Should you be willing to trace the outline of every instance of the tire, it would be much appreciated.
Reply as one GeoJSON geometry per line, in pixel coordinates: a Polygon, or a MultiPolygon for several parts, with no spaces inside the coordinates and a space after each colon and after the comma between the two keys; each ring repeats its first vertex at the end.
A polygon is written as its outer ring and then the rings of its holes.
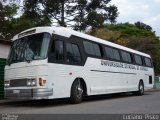
{"type": "Polygon", "coordinates": [[[83,87],[80,80],[78,80],[74,81],[74,83],[72,84],[71,91],[71,103],[76,104],[80,103],[81,101],[82,103],[83,95],[83,91],[84,93],[83,87]]]}
{"type": "Polygon", "coordinates": [[[142,96],[144,93],[144,86],[143,81],[140,81],[138,87],[138,91],[132,93],[135,95],[142,96]]]}
{"type": "Polygon", "coordinates": [[[144,93],[144,85],[142,81],[140,81],[139,86],[138,95],[143,95],[144,93]]]}

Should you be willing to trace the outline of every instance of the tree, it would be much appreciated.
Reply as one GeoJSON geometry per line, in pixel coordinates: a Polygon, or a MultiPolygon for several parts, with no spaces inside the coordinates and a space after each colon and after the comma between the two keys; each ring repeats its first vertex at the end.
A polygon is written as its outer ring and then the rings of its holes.
{"type": "Polygon", "coordinates": [[[13,17],[16,13],[18,8],[16,7],[18,6],[12,5],[3,5],[0,1],[0,27],[1,25],[0,32],[0,39],[6,39],[10,38],[11,34],[11,32],[10,25],[12,24],[12,20],[14,19],[13,17]]]}
{"type": "Polygon", "coordinates": [[[149,31],[148,29],[144,29],[140,28],[133,24],[127,23],[122,23],[118,24],[107,24],[102,28],[100,28],[90,32],[89,34],[93,35],[100,38],[113,42],[139,51],[149,54],[150,54],[153,60],[155,72],[158,75],[160,75],[160,41],[158,37],[157,37],[153,31],[149,31]]]}
{"type": "Polygon", "coordinates": [[[87,0],[78,0],[76,5],[72,7],[72,11],[77,11],[77,15],[76,13],[74,19],[75,23],[73,27],[74,29],[75,30],[80,31],[84,31],[85,30],[87,26],[86,22],[87,22],[85,18],[86,14],[86,11],[85,11],[87,3],[87,0]]]}
{"type": "Polygon", "coordinates": [[[57,22],[60,26],[66,26],[66,24],[65,20],[69,20],[66,18],[71,17],[72,13],[70,11],[71,4],[73,4],[74,0],[53,0],[55,1],[51,0],[27,0],[25,1],[24,10],[24,14],[26,14],[30,17],[32,18],[37,17],[43,17],[49,19],[50,21],[54,21],[53,20],[57,22]],[[34,14],[29,14],[32,13],[34,14]]]}
{"type": "Polygon", "coordinates": [[[38,18],[31,18],[33,19],[27,17],[24,13],[24,15],[18,18],[13,18],[10,25],[9,24],[10,32],[11,36],[9,37],[13,37],[13,35],[15,35],[22,31],[30,28],[40,26],[48,25],[52,24],[48,21],[46,20],[48,19],[38,18]]]}
{"type": "Polygon", "coordinates": [[[39,16],[40,17],[49,19],[52,23],[56,22],[61,26],[67,27],[65,26],[70,26],[74,27],[75,30],[84,30],[88,27],[91,27],[92,29],[103,26],[104,22],[109,21],[112,23],[114,23],[115,22],[118,15],[118,10],[116,6],[109,6],[108,3],[112,0],[54,0],[54,3],[53,0],[26,0],[25,3],[24,10],[24,14],[26,14],[32,18],[35,17],[39,16]]]}
{"type": "Polygon", "coordinates": [[[152,31],[152,27],[142,22],[139,22],[139,21],[135,23],[135,26],[141,29],[148,30],[148,31],[152,31]]]}
{"type": "Polygon", "coordinates": [[[38,26],[42,26],[51,25],[51,21],[49,17],[45,14],[43,14],[41,8],[40,10],[41,4],[40,5],[39,0],[26,0],[25,2],[24,9],[23,7],[24,12],[22,16],[20,17],[22,20],[27,19],[27,21],[30,21],[30,25],[28,25],[34,27],[38,26]]]}
{"type": "Polygon", "coordinates": [[[115,23],[116,21],[116,19],[118,15],[118,10],[116,6],[112,5],[109,5],[108,7],[108,2],[109,4],[111,0],[90,0],[92,1],[84,0],[78,0],[78,2],[74,8],[73,6],[73,10],[76,11],[78,11],[78,14],[76,15],[75,16],[76,19],[75,20],[76,24],[74,26],[76,30],[81,30],[79,31],[86,29],[87,27],[91,27],[93,29],[98,28],[103,26],[104,22],[110,21],[108,22],[115,23]]]}

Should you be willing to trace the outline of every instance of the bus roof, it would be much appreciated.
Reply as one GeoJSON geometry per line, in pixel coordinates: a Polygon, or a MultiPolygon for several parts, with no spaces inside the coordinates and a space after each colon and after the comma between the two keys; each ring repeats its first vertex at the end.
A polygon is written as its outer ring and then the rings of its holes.
{"type": "Polygon", "coordinates": [[[74,30],[63,27],[50,27],[46,26],[44,27],[37,27],[25,30],[26,31],[23,31],[20,33],[14,36],[12,40],[14,41],[15,40],[22,37],[33,34],[45,32],[52,34],[52,33],[66,37],[70,37],[72,35],[82,38],[92,41],[96,42],[110,46],[126,51],[127,51],[137,54],[151,58],[150,57],[150,55],[144,53],[128,48],[121,45],[116,44],[108,41],[106,40],[105,40],[89,35],[79,32],[75,31],[74,30]]]}

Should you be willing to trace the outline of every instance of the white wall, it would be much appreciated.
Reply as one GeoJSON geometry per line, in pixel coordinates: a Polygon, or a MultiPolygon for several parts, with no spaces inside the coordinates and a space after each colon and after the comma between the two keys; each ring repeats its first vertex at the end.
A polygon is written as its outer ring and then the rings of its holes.
{"type": "Polygon", "coordinates": [[[9,53],[10,47],[9,45],[0,44],[0,58],[7,58],[9,53]]]}

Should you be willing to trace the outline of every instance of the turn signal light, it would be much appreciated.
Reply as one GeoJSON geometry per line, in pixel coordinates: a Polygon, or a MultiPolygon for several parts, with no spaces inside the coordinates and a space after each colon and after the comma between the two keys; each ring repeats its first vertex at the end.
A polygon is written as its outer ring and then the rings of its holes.
{"type": "Polygon", "coordinates": [[[45,85],[47,81],[41,78],[39,78],[39,84],[40,86],[44,86],[45,85]]]}

